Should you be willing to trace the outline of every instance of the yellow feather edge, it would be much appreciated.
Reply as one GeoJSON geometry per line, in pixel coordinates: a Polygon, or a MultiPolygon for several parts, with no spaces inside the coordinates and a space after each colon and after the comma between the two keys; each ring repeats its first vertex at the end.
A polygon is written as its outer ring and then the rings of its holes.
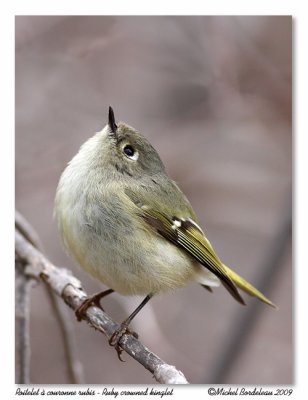
{"type": "Polygon", "coordinates": [[[223,264],[224,268],[226,269],[227,273],[235,284],[237,286],[248,294],[252,296],[256,297],[263,302],[274,308],[278,309],[278,307],[273,303],[258,290],[243,278],[240,276],[235,272],[225,265],[223,264]]]}

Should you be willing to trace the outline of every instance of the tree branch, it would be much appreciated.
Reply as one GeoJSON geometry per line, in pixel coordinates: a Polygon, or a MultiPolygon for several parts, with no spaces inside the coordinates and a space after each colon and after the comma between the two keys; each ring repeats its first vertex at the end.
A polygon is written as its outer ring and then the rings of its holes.
{"type": "Polygon", "coordinates": [[[63,308],[63,304],[59,303],[62,301],[55,294],[50,286],[45,285],[47,294],[53,309],[54,313],[56,319],[59,324],[60,330],[62,337],[68,377],[71,383],[78,384],[85,384],[84,368],[77,355],[78,352],[76,340],[76,335],[72,321],[68,316],[68,309],[63,308]]]}
{"type": "Polygon", "coordinates": [[[15,293],[16,321],[15,325],[16,347],[15,357],[16,367],[16,374],[15,378],[17,383],[22,384],[30,384],[30,356],[31,352],[30,347],[30,337],[29,333],[30,323],[30,289],[34,281],[23,273],[24,265],[20,259],[16,258],[15,261],[16,268],[15,269],[15,278],[16,282],[15,293]]]}
{"type": "MultiPolygon", "coordinates": [[[[72,275],[71,271],[66,269],[57,267],[50,262],[45,256],[30,243],[17,231],[15,231],[15,237],[16,253],[26,263],[25,273],[30,276],[44,280],[46,284],[74,310],[78,308],[87,296],[83,289],[79,280],[72,275]]],[[[144,346],[141,342],[131,335],[124,334],[119,343],[122,349],[151,372],[159,383],[168,384],[186,384],[188,383],[184,375],[173,366],[166,363],[144,346]]],[[[109,338],[119,326],[104,312],[99,308],[93,305],[87,309],[84,319],[93,327],[103,333],[109,338]]]]}
{"type": "Polygon", "coordinates": [[[38,235],[32,226],[23,216],[23,215],[16,210],[15,211],[15,229],[17,229],[27,240],[29,242],[35,247],[38,249],[42,249],[42,245],[40,239],[38,235]]]}
{"type": "MultiPolygon", "coordinates": [[[[18,359],[17,365],[23,366],[22,370],[18,369],[20,375],[23,371],[30,370],[30,342],[25,340],[29,335],[30,304],[26,297],[30,295],[31,281],[19,266],[16,270],[16,318],[17,322],[16,329],[16,338],[17,346],[16,359],[18,359]],[[27,282],[29,287],[27,291],[23,290],[27,282]],[[22,325],[21,314],[26,323],[22,325]],[[27,304],[26,308],[21,309],[22,304],[27,304]],[[20,296],[24,297],[23,301],[20,296]],[[25,344],[28,347],[24,348],[25,344]],[[21,305],[18,304],[22,301],[21,305]]],[[[67,316],[67,311],[62,306],[57,296],[48,285],[45,285],[46,292],[56,319],[59,325],[63,343],[66,366],[70,383],[79,384],[85,383],[82,364],[78,358],[75,334],[72,322],[67,316]]],[[[36,231],[26,219],[15,209],[15,229],[19,231],[26,240],[39,250],[42,251],[42,244],[36,231]]],[[[29,381],[25,382],[21,382],[20,379],[27,379],[24,377],[17,377],[16,373],[16,382],[20,383],[30,383],[29,381]]]]}

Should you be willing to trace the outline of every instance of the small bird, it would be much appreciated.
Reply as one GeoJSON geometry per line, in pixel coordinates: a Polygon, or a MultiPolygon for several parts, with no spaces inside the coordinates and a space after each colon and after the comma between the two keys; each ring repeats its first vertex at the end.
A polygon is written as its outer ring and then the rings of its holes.
{"type": "Polygon", "coordinates": [[[77,318],[81,319],[89,306],[94,303],[99,307],[101,298],[115,291],[124,295],[142,295],[146,296],[142,302],[111,336],[109,343],[116,348],[121,360],[119,342],[124,333],[131,333],[128,328],[131,321],[150,299],[154,295],[183,286],[190,281],[196,281],[209,290],[222,284],[236,301],[244,305],[244,301],[238,289],[243,291],[269,305],[275,307],[273,303],[249,283],[222,262],[197,222],[197,218],[189,202],[176,183],[169,178],[157,152],[143,135],[123,122],[116,124],[113,109],[109,106],[108,124],[100,131],[82,145],[79,151],[68,164],[59,181],[55,201],[55,214],[60,235],[66,250],[85,271],[110,288],[87,299],[76,312],[77,318]]]}

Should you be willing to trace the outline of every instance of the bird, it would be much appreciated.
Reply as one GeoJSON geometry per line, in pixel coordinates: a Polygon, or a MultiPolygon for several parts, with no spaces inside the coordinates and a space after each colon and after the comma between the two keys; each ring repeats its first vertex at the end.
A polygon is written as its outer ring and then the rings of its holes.
{"type": "Polygon", "coordinates": [[[122,322],[109,339],[109,343],[116,348],[120,361],[121,355],[120,340],[124,334],[138,335],[128,328],[132,320],[154,295],[184,286],[190,281],[195,281],[210,291],[221,284],[239,304],[246,305],[240,290],[272,307],[277,308],[267,297],[232,269],[222,262],[198,222],[197,217],[189,201],[177,185],[167,174],[163,163],[158,153],[143,134],[123,122],[116,123],[113,108],[109,107],[107,125],[83,144],[78,152],[68,164],[61,176],[56,192],[54,212],[62,241],[66,250],[84,270],[109,288],[86,299],[76,311],[77,320],[82,319],[90,305],[94,304],[103,309],[100,303],[101,299],[114,291],[124,295],[143,295],[145,300],[122,322]]]}

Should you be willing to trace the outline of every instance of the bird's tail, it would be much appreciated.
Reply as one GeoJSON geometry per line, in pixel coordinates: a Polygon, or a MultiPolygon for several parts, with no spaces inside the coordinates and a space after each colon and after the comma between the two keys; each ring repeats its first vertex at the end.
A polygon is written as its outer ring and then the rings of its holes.
{"type": "Polygon", "coordinates": [[[273,303],[266,297],[257,289],[254,287],[248,282],[243,278],[236,273],[231,269],[225,265],[223,265],[229,276],[233,282],[236,286],[244,291],[248,294],[257,298],[263,302],[277,309],[278,307],[273,303]]]}

